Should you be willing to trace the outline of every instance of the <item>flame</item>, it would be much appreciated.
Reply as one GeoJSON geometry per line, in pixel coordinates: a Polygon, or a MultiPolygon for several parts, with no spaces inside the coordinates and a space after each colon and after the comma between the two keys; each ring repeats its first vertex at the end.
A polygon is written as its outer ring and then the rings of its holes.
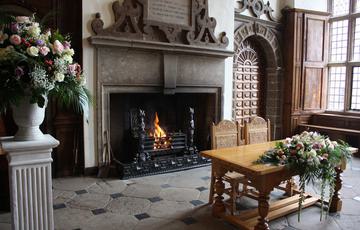
{"type": "Polygon", "coordinates": [[[155,126],[154,132],[154,136],[155,138],[159,138],[166,137],[166,135],[165,131],[161,128],[159,124],[159,120],[157,112],[155,113],[154,128],[155,126]]]}

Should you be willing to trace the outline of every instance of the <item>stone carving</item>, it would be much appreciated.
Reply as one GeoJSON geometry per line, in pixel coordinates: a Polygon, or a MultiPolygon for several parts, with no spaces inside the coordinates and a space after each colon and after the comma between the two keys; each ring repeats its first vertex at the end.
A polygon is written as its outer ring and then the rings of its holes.
{"type": "Polygon", "coordinates": [[[216,25],[216,19],[208,16],[208,0],[191,0],[191,8],[190,25],[186,25],[183,23],[176,24],[157,21],[148,19],[148,0],[124,0],[122,5],[117,1],[113,3],[112,7],[115,17],[115,23],[109,27],[105,29],[100,13],[96,13],[95,18],[92,20],[91,25],[93,30],[96,35],[116,37],[121,37],[133,39],[157,41],[164,42],[186,44],[201,46],[208,46],[225,48],[228,44],[228,39],[225,32],[222,32],[219,39],[215,37],[214,32],[216,25]]]}
{"type": "Polygon", "coordinates": [[[104,29],[103,27],[104,23],[101,19],[100,13],[96,13],[95,18],[91,24],[93,31],[98,35],[110,35],[118,37],[138,38],[138,39],[142,38],[143,34],[140,29],[139,26],[140,17],[142,16],[142,9],[139,3],[135,1],[131,0],[125,0],[121,6],[118,0],[112,4],[112,8],[114,13],[115,19],[115,23],[108,28],[104,29]]]}
{"type": "Polygon", "coordinates": [[[238,2],[240,6],[238,10],[240,13],[246,10],[247,9],[249,9],[252,14],[256,17],[259,17],[264,14],[268,17],[268,19],[272,21],[276,21],[276,19],[272,16],[272,12],[274,11],[270,6],[269,0],[266,4],[262,1],[264,0],[242,0],[240,1],[236,1],[238,2]]]}
{"type": "Polygon", "coordinates": [[[271,50],[269,50],[269,52],[274,54],[274,60],[268,60],[266,61],[273,62],[275,63],[271,64],[273,63],[268,63],[268,65],[274,65],[278,67],[283,65],[282,64],[281,55],[281,51],[279,43],[276,35],[274,31],[271,29],[259,23],[253,22],[255,23],[248,23],[243,25],[236,30],[234,36],[234,41],[235,53],[234,60],[237,60],[241,50],[239,49],[242,42],[244,42],[248,37],[255,36],[257,40],[262,42],[261,39],[265,40],[268,45],[270,46],[271,50]]]}
{"type": "Polygon", "coordinates": [[[219,41],[214,35],[214,30],[216,26],[216,21],[214,17],[209,17],[208,12],[208,0],[195,0],[195,7],[196,23],[195,30],[187,32],[187,40],[190,44],[201,45],[214,45],[224,47],[228,46],[228,39],[225,32],[222,33],[219,41]]]}

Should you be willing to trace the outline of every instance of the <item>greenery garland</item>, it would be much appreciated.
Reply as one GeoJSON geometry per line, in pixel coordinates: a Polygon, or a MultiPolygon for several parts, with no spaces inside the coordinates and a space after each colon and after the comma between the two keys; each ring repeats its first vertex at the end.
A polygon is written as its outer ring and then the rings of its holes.
{"type": "MultiPolygon", "coordinates": [[[[350,159],[351,155],[348,144],[340,140],[338,142],[332,141],[327,137],[316,132],[308,132],[306,131],[291,138],[287,138],[283,141],[277,142],[275,148],[264,153],[256,162],[257,163],[279,165],[284,165],[299,175],[300,179],[299,185],[300,193],[298,215],[298,220],[299,222],[302,208],[302,204],[305,198],[304,196],[306,184],[313,183],[320,181],[321,185],[321,211],[320,220],[322,220],[325,195],[325,188],[329,185],[329,206],[331,203],[335,188],[335,181],[336,173],[335,168],[341,164],[343,160],[347,160],[350,159]]],[[[328,213],[329,208],[327,210],[328,213]]]]}

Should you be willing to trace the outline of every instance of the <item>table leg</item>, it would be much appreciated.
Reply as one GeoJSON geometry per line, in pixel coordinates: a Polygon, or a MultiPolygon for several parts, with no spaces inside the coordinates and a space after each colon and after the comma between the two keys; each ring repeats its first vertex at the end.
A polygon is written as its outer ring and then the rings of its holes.
{"type": "Polygon", "coordinates": [[[340,190],[342,186],[342,175],[341,175],[343,171],[340,167],[336,167],[335,170],[336,170],[335,187],[334,193],[330,207],[329,212],[336,212],[341,211],[342,207],[342,202],[340,194],[340,190]]]}
{"type": "Polygon", "coordinates": [[[269,196],[270,192],[264,192],[260,191],[258,203],[258,208],[259,216],[258,222],[254,229],[257,230],[269,230],[268,221],[267,217],[269,210],[269,196]]]}
{"type": "Polygon", "coordinates": [[[294,195],[294,190],[297,189],[296,183],[295,182],[293,178],[292,178],[288,180],[287,180],[286,184],[286,188],[285,195],[289,196],[289,197],[294,195]]]}
{"type": "Polygon", "coordinates": [[[219,167],[214,167],[214,172],[216,181],[215,184],[215,192],[217,195],[215,198],[215,202],[213,206],[212,212],[213,216],[218,217],[220,217],[221,213],[224,213],[225,211],[225,205],[223,201],[224,197],[223,198],[223,194],[225,190],[225,185],[222,179],[225,174],[225,172],[219,167]]]}

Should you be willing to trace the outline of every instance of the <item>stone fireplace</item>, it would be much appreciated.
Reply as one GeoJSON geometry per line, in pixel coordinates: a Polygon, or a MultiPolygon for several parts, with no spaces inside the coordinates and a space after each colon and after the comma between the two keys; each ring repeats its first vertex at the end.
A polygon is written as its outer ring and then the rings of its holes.
{"type": "MultiPolygon", "coordinates": [[[[152,128],[156,112],[160,121],[160,126],[170,133],[180,133],[188,135],[188,112],[191,107],[194,111],[194,144],[200,150],[210,148],[210,127],[212,123],[220,120],[222,112],[224,85],[225,59],[234,53],[223,48],[228,43],[225,35],[218,40],[213,34],[216,24],[215,20],[207,15],[207,0],[201,5],[192,4],[190,9],[192,17],[191,24],[195,27],[185,28],[163,23],[147,24],[151,29],[151,34],[160,36],[149,36],[149,28],[141,20],[139,15],[134,14],[129,8],[142,9],[144,1],[126,0],[121,7],[117,1],[113,6],[116,23],[108,29],[102,29],[102,22],[98,13],[91,24],[96,35],[89,38],[90,42],[96,49],[96,118],[97,152],[101,154],[105,142],[104,133],[110,133],[110,144],[116,159],[121,163],[123,176],[128,177],[158,173],[148,168],[165,162],[151,157],[145,160],[138,157],[131,137],[134,126],[132,119],[134,112],[141,110],[145,111],[144,122],[144,130],[147,134],[152,128]],[[205,22],[200,22],[201,16],[205,22]],[[165,24],[168,29],[164,32],[165,24]],[[139,170],[149,167],[144,171],[139,170]],[[142,36],[138,37],[140,32],[142,36]]],[[[194,153],[188,155],[185,152],[178,163],[175,158],[169,162],[181,166],[195,167],[196,163],[202,164],[208,161],[194,153]]],[[[181,169],[182,167],[169,169],[159,171],[169,171],[181,169]]],[[[178,1],[167,1],[167,4],[178,4],[178,1]]],[[[105,160],[100,156],[99,160],[100,164],[105,160]]],[[[142,15],[141,9],[138,14],[142,15]]]]}

